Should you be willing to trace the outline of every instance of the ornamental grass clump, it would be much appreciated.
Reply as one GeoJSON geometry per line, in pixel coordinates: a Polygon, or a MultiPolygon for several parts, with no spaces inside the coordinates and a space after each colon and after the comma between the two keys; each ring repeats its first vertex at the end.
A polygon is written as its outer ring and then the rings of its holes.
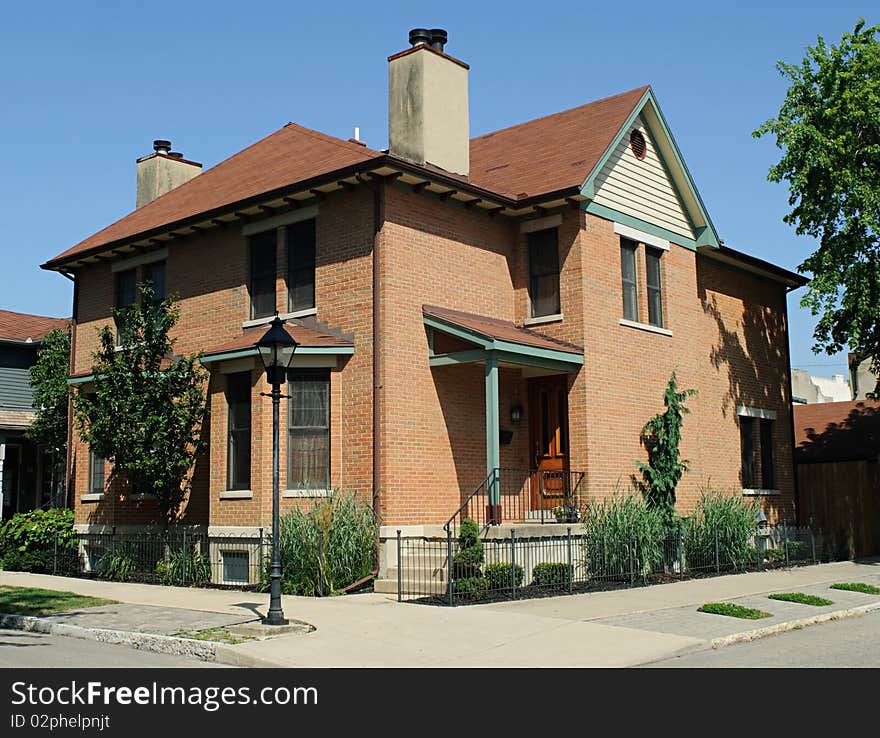
{"type": "MultiPolygon", "coordinates": [[[[323,596],[332,594],[369,575],[373,570],[375,559],[376,522],[372,509],[353,493],[335,491],[314,506],[311,511],[293,510],[282,516],[280,522],[279,551],[282,567],[282,593],[310,596],[323,596]]],[[[270,581],[271,543],[266,549],[262,583],[263,590],[268,590],[270,581]]]]}
{"type": "Polygon", "coordinates": [[[616,578],[645,577],[663,564],[663,542],[665,534],[664,516],[661,510],[648,504],[640,495],[617,495],[612,498],[604,500],[600,503],[593,501],[586,507],[582,519],[585,535],[581,553],[581,563],[591,577],[616,578]]]}
{"type": "Polygon", "coordinates": [[[717,490],[705,489],[691,516],[683,522],[684,553],[687,565],[691,568],[715,566],[716,530],[718,547],[718,564],[725,568],[741,569],[755,560],[753,537],[755,532],[758,507],[754,501],[746,502],[741,497],[725,494],[717,490]]]}

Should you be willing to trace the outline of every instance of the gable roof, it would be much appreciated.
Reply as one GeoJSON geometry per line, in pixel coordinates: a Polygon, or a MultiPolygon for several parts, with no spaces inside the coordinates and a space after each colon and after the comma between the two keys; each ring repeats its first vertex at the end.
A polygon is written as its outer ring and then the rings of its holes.
{"type": "Polygon", "coordinates": [[[470,181],[485,188],[516,199],[530,198],[568,189],[580,189],[587,174],[594,169],[644,95],[651,88],[643,86],[638,88],[558,113],[533,120],[472,139],[470,146],[470,181]]]}
{"type": "Polygon", "coordinates": [[[0,310],[0,341],[23,343],[39,342],[47,333],[56,328],[63,329],[70,321],[66,318],[55,318],[0,310]]]}
{"type": "Polygon", "coordinates": [[[826,403],[795,405],[793,409],[796,441],[795,457],[798,463],[809,463],[862,460],[880,460],[880,402],[864,400],[826,403]]]}

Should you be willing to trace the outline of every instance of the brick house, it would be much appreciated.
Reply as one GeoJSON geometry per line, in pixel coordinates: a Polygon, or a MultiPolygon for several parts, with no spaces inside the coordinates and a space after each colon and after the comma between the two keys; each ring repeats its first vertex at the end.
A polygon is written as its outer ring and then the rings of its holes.
{"type": "Polygon", "coordinates": [[[32,388],[28,370],[36,363],[43,337],[54,329],[65,329],[69,320],[0,310],[0,522],[18,512],[24,512],[61,503],[58,498],[63,498],[63,486],[60,479],[54,479],[52,458],[47,451],[30,440],[25,433],[35,419],[32,388]]]}
{"type": "MultiPolygon", "coordinates": [[[[487,485],[488,518],[531,520],[573,493],[582,501],[609,495],[636,470],[635,460],[644,458],[638,435],[647,418],[661,410],[664,387],[674,369],[682,386],[699,389],[685,423],[682,452],[693,468],[679,488],[679,510],[688,511],[707,482],[736,494],[759,495],[769,516],[793,514],[794,494],[786,294],[806,281],[798,275],[724,246],[719,239],[649,86],[479,137],[469,139],[467,65],[444,52],[445,35],[411,34],[411,47],[389,58],[389,150],[373,150],[356,139],[343,140],[291,123],[206,171],[157,140],[154,153],[138,161],[138,209],[42,265],[75,278],[73,381],[86,388],[99,327],[111,323],[111,308],[132,303],[140,280],[180,297],[179,351],[201,353],[210,373],[209,452],[198,463],[182,520],[220,532],[250,533],[269,524],[271,513],[271,404],[259,394],[268,388],[254,345],[277,309],[299,345],[291,372],[285,432],[281,432],[282,512],[341,487],[373,501],[385,534],[438,530],[473,490],[487,485]]],[[[105,488],[103,464],[74,438],[68,463],[77,521],[83,530],[150,522],[153,505],[105,488]]]]}

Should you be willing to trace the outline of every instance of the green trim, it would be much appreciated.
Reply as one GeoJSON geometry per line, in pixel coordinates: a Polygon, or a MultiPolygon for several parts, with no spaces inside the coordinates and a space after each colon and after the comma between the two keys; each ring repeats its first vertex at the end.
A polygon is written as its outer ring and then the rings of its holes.
{"type": "Polygon", "coordinates": [[[497,354],[499,362],[509,363],[532,367],[557,371],[564,373],[574,373],[584,362],[582,356],[570,355],[575,360],[558,360],[505,352],[500,350],[497,354]]]}
{"type": "Polygon", "coordinates": [[[664,239],[692,250],[696,250],[698,242],[683,235],[597,203],[591,201],[582,206],[585,211],[594,215],[637,229],[664,239]]]}
{"type": "MultiPolygon", "coordinates": [[[[580,366],[585,362],[582,354],[570,351],[547,349],[513,342],[494,339],[476,330],[468,329],[434,316],[422,315],[425,325],[435,330],[439,330],[448,334],[475,344],[484,351],[501,352],[508,356],[507,361],[532,366],[543,366],[537,362],[546,361],[557,362],[569,367],[573,365],[580,366]],[[516,360],[512,357],[525,357],[516,360]]],[[[438,366],[465,361],[475,361],[480,359],[470,357],[482,352],[479,351],[465,351],[431,357],[431,366],[438,366]],[[468,355],[466,359],[458,360],[454,357],[468,355]],[[445,360],[441,364],[440,359],[445,360]]]]}
{"type": "Polygon", "coordinates": [[[90,374],[84,376],[72,378],[67,378],[67,385],[72,386],[82,384],[93,381],[94,379],[94,375],[90,374]]]}
{"type": "MultiPolygon", "coordinates": [[[[688,208],[659,148],[655,143],[662,163],[679,198],[682,202],[686,214],[696,234],[696,239],[687,239],[689,248],[693,248],[697,245],[718,245],[718,237],[691,175],[684,162],[677,144],[670,131],[652,91],[648,89],[644,94],[610,144],[587,177],[581,187],[581,193],[592,201],[595,195],[595,181],[623,138],[649,103],[672,153],[701,219],[705,225],[699,227],[695,224],[693,215],[688,208]]],[[[645,119],[643,124],[656,137],[649,120],[645,119]]],[[[674,238],[677,244],[683,237],[676,234],[674,238]]],[[[633,225],[647,231],[653,233],[642,225],[633,225]]],[[[617,221],[629,225],[633,224],[621,220],[617,221]]]]}
{"type": "MultiPolygon", "coordinates": [[[[259,353],[256,347],[249,347],[247,348],[214,354],[206,355],[200,358],[201,363],[205,364],[234,359],[255,356],[259,353]]],[[[350,355],[354,354],[354,346],[326,347],[307,347],[301,346],[296,349],[296,355],[350,355]]]]}
{"type": "Polygon", "coordinates": [[[438,367],[483,361],[487,358],[487,351],[481,349],[466,351],[437,355],[429,357],[429,367],[438,367]]]}

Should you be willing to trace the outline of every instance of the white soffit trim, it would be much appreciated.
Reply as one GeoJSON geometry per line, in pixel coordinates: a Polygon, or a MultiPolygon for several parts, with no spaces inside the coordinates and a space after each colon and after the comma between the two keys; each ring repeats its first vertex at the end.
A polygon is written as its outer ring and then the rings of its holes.
{"type": "Polygon", "coordinates": [[[669,241],[662,238],[616,222],[614,224],[614,233],[654,247],[669,251],[670,249],[669,241]]]}
{"type": "Polygon", "coordinates": [[[737,415],[772,420],[777,420],[777,412],[773,410],[742,406],[737,406],[737,415]]]}
{"type": "Polygon", "coordinates": [[[541,218],[525,221],[520,224],[520,233],[530,233],[551,228],[560,226],[562,223],[562,214],[557,214],[541,218]]]}
{"type": "Polygon", "coordinates": [[[244,358],[236,359],[220,363],[220,373],[225,374],[238,373],[253,370],[255,363],[254,358],[246,357],[244,358]]]}
{"type": "Polygon", "coordinates": [[[302,209],[270,217],[263,220],[242,226],[242,233],[245,237],[286,225],[311,219],[317,216],[318,211],[318,207],[314,205],[302,209]]]}
{"type": "Polygon", "coordinates": [[[167,259],[168,251],[167,246],[162,248],[115,262],[111,266],[111,272],[114,273],[127,270],[145,264],[157,262],[167,259]]]}

